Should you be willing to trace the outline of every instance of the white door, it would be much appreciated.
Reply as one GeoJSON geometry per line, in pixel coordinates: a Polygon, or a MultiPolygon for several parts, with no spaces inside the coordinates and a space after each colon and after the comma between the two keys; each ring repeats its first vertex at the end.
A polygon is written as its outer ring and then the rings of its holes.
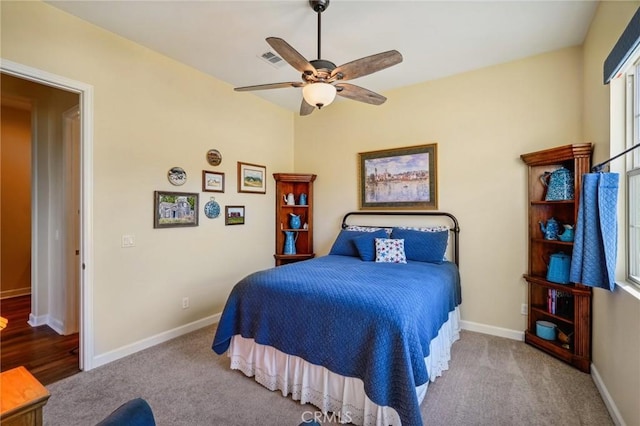
{"type": "Polygon", "coordinates": [[[81,124],[79,108],[77,106],[63,113],[63,135],[64,193],[65,216],[64,267],[65,311],[63,329],[63,333],[67,335],[79,332],[80,290],[80,190],[80,150],[81,124]]]}

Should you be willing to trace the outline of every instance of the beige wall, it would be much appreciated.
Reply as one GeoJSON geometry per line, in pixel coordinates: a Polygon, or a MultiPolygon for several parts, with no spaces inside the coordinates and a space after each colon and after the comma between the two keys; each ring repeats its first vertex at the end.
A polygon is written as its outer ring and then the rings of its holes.
{"type": "Polygon", "coordinates": [[[1,273],[0,294],[3,298],[27,294],[31,292],[31,180],[30,172],[31,152],[31,110],[2,105],[0,126],[1,130],[1,187],[0,192],[2,199],[0,203],[2,207],[1,218],[1,273]]]}
{"type": "Polygon", "coordinates": [[[220,312],[232,285],[244,275],[273,265],[274,185],[270,173],[292,171],[293,114],[250,95],[239,95],[228,85],[40,2],[6,2],[2,1],[2,58],[89,84],[94,87],[93,217],[94,277],[94,351],[97,356],[220,312]],[[153,190],[174,190],[200,193],[200,227],[153,230],[153,190]],[[213,169],[206,161],[206,151],[217,148],[223,155],[222,164],[214,169],[226,174],[225,194],[213,194],[223,207],[230,204],[246,206],[246,226],[225,227],[223,218],[206,219],[202,207],[211,194],[201,192],[201,172],[213,169]],[[267,167],[267,195],[236,193],[236,161],[261,164],[267,167]],[[175,188],[167,180],[167,171],[174,166],[184,167],[188,174],[188,183],[175,188]],[[122,234],[135,234],[135,248],[121,248],[122,234]],[[181,300],[190,296],[190,308],[183,311],[181,300]]]}
{"type": "MultiPolygon", "coordinates": [[[[594,289],[593,314],[593,364],[615,405],[614,409],[627,425],[640,425],[640,407],[638,403],[640,391],[640,298],[637,292],[625,290],[617,287],[613,293],[604,290],[594,289]]],[[[609,85],[603,85],[603,62],[640,4],[638,1],[628,2],[602,2],[599,6],[584,44],[584,133],[586,138],[595,142],[597,147],[594,157],[594,162],[600,162],[624,150],[624,140],[617,126],[623,123],[610,124],[610,108],[624,111],[624,81],[616,80],[609,85]],[[614,101],[610,105],[610,92],[614,93],[614,101]]],[[[625,272],[625,233],[624,179],[622,174],[618,215],[620,226],[618,257],[617,279],[624,280],[625,272]]],[[[616,160],[611,165],[612,171],[623,172],[624,160],[616,160]]]]}
{"type": "Polygon", "coordinates": [[[295,171],[316,173],[315,197],[316,251],[321,254],[327,253],[339,228],[340,218],[345,212],[358,209],[358,152],[431,143],[438,143],[439,210],[451,212],[459,218],[461,230],[461,273],[463,285],[462,318],[466,321],[521,332],[525,329],[525,317],[520,314],[520,305],[526,302],[526,286],[522,276],[527,268],[526,186],[527,170],[519,156],[524,153],[565,144],[583,142],[581,131],[582,84],[581,49],[574,47],[385,93],[389,100],[379,108],[350,101],[337,102],[325,110],[307,117],[296,117],[295,171]]]}

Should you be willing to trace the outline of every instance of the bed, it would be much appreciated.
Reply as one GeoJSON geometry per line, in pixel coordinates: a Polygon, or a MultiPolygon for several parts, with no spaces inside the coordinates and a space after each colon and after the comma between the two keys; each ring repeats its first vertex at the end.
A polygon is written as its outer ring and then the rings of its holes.
{"type": "Polygon", "coordinates": [[[452,344],[459,338],[459,307],[461,303],[458,244],[459,227],[456,217],[446,212],[350,212],[344,216],[341,230],[328,255],[250,274],[235,285],[225,305],[212,345],[216,353],[229,355],[231,369],[238,369],[270,390],[278,390],[303,403],[311,403],[340,422],[362,425],[422,425],[419,406],[426,393],[428,385],[447,369],[452,344]],[[401,217],[446,219],[449,224],[433,226],[397,226],[401,217]],[[391,225],[353,225],[348,222],[373,217],[397,222],[391,225]]]}

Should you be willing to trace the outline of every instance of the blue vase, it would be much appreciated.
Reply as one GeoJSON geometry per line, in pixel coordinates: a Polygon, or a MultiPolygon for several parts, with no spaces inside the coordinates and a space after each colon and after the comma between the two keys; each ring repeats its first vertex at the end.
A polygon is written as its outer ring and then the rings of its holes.
{"type": "Polygon", "coordinates": [[[295,236],[296,232],[292,231],[284,231],[285,235],[285,241],[284,245],[283,254],[288,255],[295,255],[296,253],[295,240],[295,236]]]}
{"type": "Polygon", "coordinates": [[[291,229],[300,229],[301,225],[301,220],[299,215],[296,215],[292,213],[289,213],[290,215],[289,225],[291,229]]]}
{"type": "Polygon", "coordinates": [[[299,205],[307,205],[307,195],[305,193],[301,193],[299,197],[299,205]]]}
{"type": "Polygon", "coordinates": [[[569,278],[571,266],[571,256],[568,255],[561,252],[550,255],[550,259],[548,267],[547,276],[547,281],[563,284],[569,283],[569,278]]]}

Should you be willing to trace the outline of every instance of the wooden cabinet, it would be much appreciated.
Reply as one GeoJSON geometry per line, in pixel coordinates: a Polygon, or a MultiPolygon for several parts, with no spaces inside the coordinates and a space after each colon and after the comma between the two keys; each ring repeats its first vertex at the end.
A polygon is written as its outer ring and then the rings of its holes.
{"type": "Polygon", "coordinates": [[[524,341],[568,363],[585,372],[590,372],[591,348],[591,305],[592,289],[579,283],[558,284],[547,280],[547,270],[551,255],[559,253],[571,255],[573,250],[573,242],[545,239],[539,223],[546,223],[551,218],[555,218],[559,224],[575,225],[576,221],[583,174],[589,172],[593,145],[587,143],[564,146],[521,155],[528,168],[528,271],[524,276],[528,286],[528,318],[524,341]],[[546,172],[552,172],[562,167],[569,169],[573,173],[575,199],[558,201],[545,201],[546,188],[540,177],[546,172]],[[557,329],[569,337],[568,343],[557,340],[548,340],[538,337],[536,330],[536,321],[546,321],[556,324],[557,329]]]}
{"type": "Polygon", "coordinates": [[[21,366],[1,373],[0,378],[0,423],[5,426],[35,426],[43,424],[42,409],[49,399],[50,395],[46,388],[36,379],[29,373],[25,367],[21,366]]]}
{"type": "Polygon", "coordinates": [[[313,258],[315,255],[313,249],[313,184],[317,176],[313,174],[274,173],[274,178],[276,182],[276,190],[275,203],[276,207],[275,222],[275,252],[274,256],[276,266],[313,258]],[[288,233],[293,240],[295,249],[295,254],[285,251],[285,242],[288,233]],[[300,228],[291,228],[291,219],[292,215],[300,216],[300,228]],[[295,204],[287,204],[287,198],[292,193],[295,204]],[[301,203],[301,197],[303,193],[306,198],[306,203],[301,203]]]}

